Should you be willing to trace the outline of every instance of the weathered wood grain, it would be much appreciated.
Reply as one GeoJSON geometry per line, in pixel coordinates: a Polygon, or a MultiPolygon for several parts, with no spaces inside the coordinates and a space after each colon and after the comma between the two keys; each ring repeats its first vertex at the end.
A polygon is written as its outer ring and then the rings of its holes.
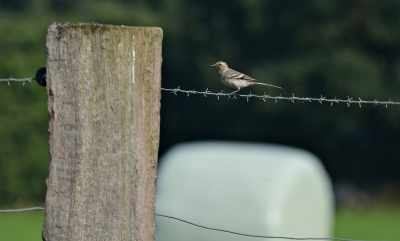
{"type": "Polygon", "coordinates": [[[50,137],[49,141],[51,160],[47,182],[46,207],[43,229],[43,240],[49,241],[54,240],[154,240],[154,225],[155,191],[159,137],[161,79],[161,56],[162,30],[158,28],[117,26],[94,24],[85,24],[55,23],[49,27],[47,37],[47,78],[48,108],[50,115],[49,129],[50,137]]]}

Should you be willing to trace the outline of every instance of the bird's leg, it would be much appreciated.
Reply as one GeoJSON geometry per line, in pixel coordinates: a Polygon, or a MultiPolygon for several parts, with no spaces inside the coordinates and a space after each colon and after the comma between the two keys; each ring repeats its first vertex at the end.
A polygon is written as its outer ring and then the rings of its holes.
{"type": "Polygon", "coordinates": [[[236,95],[235,97],[236,92],[240,91],[240,88],[238,89],[237,90],[230,93],[229,96],[230,97],[231,96],[236,99],[236,95]]]}

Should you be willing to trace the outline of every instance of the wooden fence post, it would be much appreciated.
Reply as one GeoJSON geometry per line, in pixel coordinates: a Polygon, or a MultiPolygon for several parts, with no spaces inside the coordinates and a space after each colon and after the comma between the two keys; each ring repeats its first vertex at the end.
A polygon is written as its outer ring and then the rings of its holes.
{"type": "Polygon", "coordinates": [[[50,138],[49,142],[51,159],[47,183],[46,206],[43,228],[43,240],[49,241],[54,240],[154,240],[154,225],[155,191],[159,137],[161,74],[161,52],[162,32],[161,28],[115,26],[95,24],[66,24],[55,23],[49,27],[47,37],[47,88],[50,119],[49,126],[50,138]]]}

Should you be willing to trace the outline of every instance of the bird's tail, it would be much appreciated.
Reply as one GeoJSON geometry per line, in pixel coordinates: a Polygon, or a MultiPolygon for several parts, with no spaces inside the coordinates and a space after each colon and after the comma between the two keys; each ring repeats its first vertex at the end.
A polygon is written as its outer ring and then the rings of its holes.
{"type": "Polygon", "coordinates": [[[260,82],[257,82],[257,84],[263,85],[271,87],[279,88],[280,89],[284,89],[281,87],[273,85],[260,82]]]}

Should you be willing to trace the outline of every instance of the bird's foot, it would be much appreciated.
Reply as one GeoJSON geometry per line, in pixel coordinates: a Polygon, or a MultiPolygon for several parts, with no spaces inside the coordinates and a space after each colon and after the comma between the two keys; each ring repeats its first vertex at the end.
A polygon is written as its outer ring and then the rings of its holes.
{"type": "Polygon", "coordinates": [[[228,96],[230,98],[233,97],[231,98],[237,99],[236,96],[236,92],[238,91],[236,91],[229,93],[228,96]]]}

